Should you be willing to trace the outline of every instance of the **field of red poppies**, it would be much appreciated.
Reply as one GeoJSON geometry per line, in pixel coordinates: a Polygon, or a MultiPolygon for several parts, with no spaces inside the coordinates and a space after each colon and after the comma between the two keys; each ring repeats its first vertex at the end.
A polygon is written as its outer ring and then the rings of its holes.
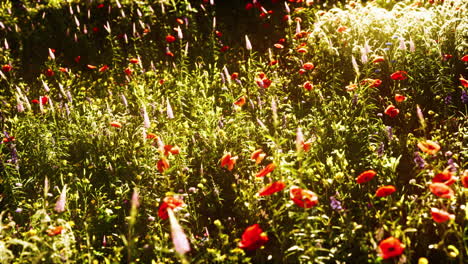
{"type": "Polygon", "coordinates": [[[53,0],[0,1],[0,124],[3,135],[0,147],[0,263],[436,263],[466,263],[468,259],[468,15],[468,4],[464,0],[346,1],[295,0],[174,0],[140,1],[125,0],[65,1],[53,0]]]}

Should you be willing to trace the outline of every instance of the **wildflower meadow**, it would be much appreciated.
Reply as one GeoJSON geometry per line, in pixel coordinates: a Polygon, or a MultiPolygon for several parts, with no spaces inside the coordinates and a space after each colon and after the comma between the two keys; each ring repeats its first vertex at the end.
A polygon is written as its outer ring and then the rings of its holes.
{"type": "Polygon", "coordinates": [[[0,263],[369,263],[468,264],[468,2],[464,0],[376,0],[370,1],[262,0],[1,0],[0,9],[0,263]]]}

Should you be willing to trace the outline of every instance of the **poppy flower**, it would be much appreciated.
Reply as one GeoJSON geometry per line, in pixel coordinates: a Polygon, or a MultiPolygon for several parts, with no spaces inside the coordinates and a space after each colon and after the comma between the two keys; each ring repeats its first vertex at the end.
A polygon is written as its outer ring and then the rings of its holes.
{"type": "Polygon", "coordinates": [[[443,183],[437,182],[429,185],[429,187],[432,193],[439,197],[444,198],[452,198],[454,195],[454,193],[452,189],[448,186],[443,183]]]}
{"type": "Polygon", "coordinates": [[[239,248],[247,250],[255,250],[259,248],[269,241],[267,234],[265,234],[259,225],[260,224],[255,224],[246,228],[242,235],[242,238],[238,245],[239,248]]]}
{"type": "Polygon", "coordinates": [[[246,10],[249,10],[253,8],[255,6],[251,3],[247,3],[245,7],[246,10]]]}
{"type": "Polygon", "coordinates": [[[396,117],[399,113],[399,109],[397,109],[394,105],[390,105],[385,109],[384,114],[385,114],[392,118],[396,117]]]}
{"type": "Polygon", "coordinates": [[[300,188],[297,186],[292,186],[290,190],[290,198],[294,203],[300,207],[305,208],[310,208],[317,205],[318,203],[318,196],[313,192],[309,190],[305,190],[300,188]]]}
{"type": "Polygon", "coordinates": [[[236,80],[238,78],[239,74],[240,73],[235,72],[231,74],[230,77],[232,80],[236,80]]]}
{"type": "Polygon", "coordinates": [[[166,42],[171,43],[175,42],[176,40],[176,38],[172,35],[167,35],[165,39],[166,39],[166,42]]]}
{"type": "Polygon", "coordinates": [[[373,170],[369,170],[362,172],[356,179],[356,180],[358,184],[362,184],[370,181],[376,174],[377,173],[373,170]]]}
{"type": "Polygon", "coordinates": [[[462,86],[467,87],[468,87],[468,81],[462,77],[459,78],[459,79],[461,83],[462,86]]]}
{"type": "Polygon", "coordinates": [[[234,102],[235,105],[242,107],[246,102],[246,98],[247,97],[243,96],[241,97],[234,102]]]}
{"type": "Polygon", "coordinates": [[[146,139],[156,139],[159,137],[155,134],[153,133],[149,133],[146,135],[146,139]]]}
{"type": "Polygon", "coordinates": [[[14,136],[11,136],[3,138],[2,143],[7,143],[15,141],[15,137],[14,136]]]}
{"type": "Polygon", "coordinates": [[[35,99],[33,99],[32,98],[31,103],[35,104],[39,104],[39,100],[35,99]]]}
{"type": "Polygon", "coordinates": [[[122,127],[122,124],[121,123],[116,121],[112,121],[111,123],[110,121],[110,125],[113,127],[120,128],[122,127]]]}
{"type": "Polygon", "coordinates": [[[229,50],[230,47],[226,45],[224,45],[220,50],[220,52],[227,52],[225,51],[229,50]]]}
{"type": "Polygon", "coordinates": [[[65,73],[69,72],[68,71],[68,69],[63,67],[59,67],[59,71],[65,73]]]}
{"type": "Polygon", "coordinates": [[[93,27],[93,29],[92,29],[94,33],[97,33],[101,30],[97,27],[93,27]]]}
{"type": "Polygon", "coordinates": [[[132,75],[133,71],[132,69],[128,68],[127,67],[124,71],[124,73],[128,76],[132,75]]]}
{"type": "Polygon", "coordinates": [[[164,54],[169,57],[174,57],[174,55],[171,51],[168,51],[164,54]]]}
{"type": "Polygon", "coordinates": [[[89,65],[88,63],[87,68],[92,70],[97,68],[97,66],[91,65],[89,65]]]}
{"type": "Polygon", "coordinates": [[[271,66],[272,66],[277,64],[278,62],[278,60],[272,60],[267,64],[271,66]]]}
{"type": "Polygon", "coordinates": [[[77,63],[79,63],[81,59],[81,56],[78,56],[74,58],[74,61],[77,63]]]}
{"type": "Polygon", "coordinates": [[[284,45],[277,43],[273,45],[275,46],[274,47],[278,49],[283,49],[284,47],[284,45]]]}
{"type": "Polygon", "coordinates": [[[313,63],[307,62],[303,64],[303,69],[308,70],[312,70],[316,67],[312,64],[313,63]]]}
{"type": "Polygon", "coordinates": [[[391,185],[386,185],[388,186],[383,186],[378,188],[375,194],[378,197],[385,197],[390,195],[396,191],[396,190],[395,186],[391,185]]]}
{"type": "Polygon", "coordinates": [[[399,102],[397,103],[405,101],[407,98],[406,96],[399,94],[395,94],[395,98],[394,96],[396,102],[399,102]]]}
{"type": "Polygon", "coordinates": [[[439,209],[435,208],[431,208],[431,214],[432,218],[435,222],[440,223],[446,222],[446,221],[455,219],[455,215],[439,209]]]}
{"type": "Polygon", "coordinates": [[[48,102],[49,98],[47,96],[43,96],[39,99],[41,99],[41,103],[42,105],[46,105],[48,102]]]}
{"type": "Polygon", "coordinates": [[[139,60],[135,58],[131,58],[129,61],[130,63],[135,64],[139,63],[139,60]]]}
{"type": "Polygon", "coordinates": [[[166,145],[164,147],[164,155],[167,156],[170,154],[176,155],[180,153],[180,148],[178,146],[166,145]]]}
{"type": "Polygon", "coordinates": [[[104,72],[109,68],[108,65],[103,65],[103,66],[99,68],[99,72],[104,72]]]}
{"type": "Polygon", "coordinates": [[[464,187],[467,188],[468,188],[468,170],[465,170],[463,173],[462,177],[461,175],[461,180],[464,187]]]}
{"type": "Polygon", "coordinates": [[[55,226],[57,227],[53,227],[46,230],[48,231],[46,231],[48,236],[55,236],[61,234],[64,228],[63,226],[55,226]]]}
{"type": "Polygon", "coordinates": [[[184,23],[183,19],[179,18],[177,18],[176,21],[178,24],[183,25],[184,23]]]}
{"type": "Polygon", "coordinates": [[[270,86],[272,82],[271,80],[267,78],[262,78],[264,79],[257,79],[256,82],[259,87],[266,89],[270,86]]]}
{"type": "Polygon", "coordinates": [[[376,63],[384,62],[385,61],[384,57],[380,56],[378,56],[371,62],[376,63]]]}
{"type": "Polygon", "coordinates": [[[175,209],[184,206],[184,202],[179,197],[175,196],[168,196],[164,198],[158,210],[158,215],[161,219],[165,220],[169,218],[167,210],[168,208],[172,209],[175,209]]]}
{"type": "Polygon", "coordinates": [[[380,255],[383,259],[387,259],[399,256],[404,252],[405,247],[400,241],[400,240],[394,237],[390,237],[380,242],[378,248],[379,246],[380,255]]]}
{"type": "Polygon", "coordinates": [[[449,170],[444,170],[443,172],[439,173],[436,174],[432,180],[433,183],[440,182],[438,183],[442,183],[448,186],[452,185],[457,180],[449,170]]]}
{"type": "Polygon", "coordinates": [[[468,55],[464,55],[461,59],[461,61],[468,62],[468,55]]]}
{"type": "Polygon", "coordinates": [[[306,70],[301,68],[298,72],[301,76],[303,74],[306,73],[306,70]]]}
{"type": "Polygon", "coordinates": [[[164,173],[165,170],[169,169],[170,166],[168,160],[165,158],[161,158],[157,163],[157,168],[160,173],[164,173]]]}
{"type": "Polygon", "coordinates": [[[407,72],[405,71],[397,71],[395,72],[390,75],[391,79],[396,80],[404,80],[408,78],[407,76],[407,72]]]}
{"type": "Polygon", "coordinates": [[[233,157],[232,157],[230,153],[226,153],[221,159],[221,167],[227,167],[228,170],[231,171],[233,170],[235,163],[236,165],[236,161],[238,158],[237,156],[233,157]]]}
{"type": "Polygon", "coordinates": [[[359,86],[356,84],[350,84],[346,86],[345,89],[347,91],[353,91],[359,86]]]}
{"type": "Polygon", "coordinates": [[[55,72],[51,69],[47,69],[45,73],[46,76],[51,77],[55,75],[55,72]]]}
{"type": "Polygon", "coordinates": [[[256,177],[263,177],[267,175],[273,171],[276,167],[277,166],[273,163],[271,163],[265,167],[259,172],[256,175],[256,177]]]}
{"type": "Polygon", "coordinates": [[[304,89],[305,89],[309,91],[313,89],[313,84],[308,81],[306,81],[303,85],[304,89]]]}
{"type": "Polygon", "coordinates": [[[6,64],[2,66],[2,71],[6,73],[6,72],[10,72],[12,70],[12,66],[8,64],[6,64]]]}
{"type": "Polygon", "coordinates": [[[422,141],[417,144],[418,148],[422,151],[426,153],[431,155],[435,155],[440,149],[440,147],[436,142],[428,140],[424,141],[422,141]]]}
{"type": "Polygon", "coordinates": [[[254,151],[251,156],[250,159],[255,161],[257,163],[255,164],[260,164],[265,157],[266,155],[263,151],[262,149],[257,149],[259,150],[254,151]]]}
{"type": "Polygon", "coordinates": [[[341,33],[347,30],[347,27],[345,26],[340,26],[337,30],[337,32],[341,33]]]}
{"type": "Polygon", "coordinates": [[[273,183],[265,187],[258,192],[259,196],[268,196],[273,194],[282,190],[286,187],[286,185],[285,183],[281,181],[276,181],[278,182],[273,182],[273,183]]]}
{"type": "Polygon", "coordinates": [[[383,82],[379,79],[372,79],[369,78],[362,80],[360,84],[363,85],[367,85],[372,88],[376,88],[380,86],[382,83],[383,82]]]}
{"type": "Polygon", "coordinates": [[[307,53],[307,49],[303,47],[300,48],[299,49],[298,47],[297,52],[302,53],[307,53]]]}

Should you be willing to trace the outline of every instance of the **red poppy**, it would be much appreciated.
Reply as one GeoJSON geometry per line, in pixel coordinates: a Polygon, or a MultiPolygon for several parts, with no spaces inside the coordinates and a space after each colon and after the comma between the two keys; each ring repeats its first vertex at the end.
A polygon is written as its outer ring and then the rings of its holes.
{"type": "Polygon", "coordinates": [[[432,180],[433,183],[440,182],[438,183],[442,183],[448,186],[453,184],[454,182],[455,184],[456,179],[453,175],[449,170],[444,170],[443,172],[436,174],[432,180]]]}
{"type": "Polygon", "coordinates": [[[45,73],[46,75],[46,76],[50,77],[54,76],[55,72],[51,69],[47,69],[45,73]]]}
{"type": "Polygon", "coordinates": [[[179,18],[177,18],[176,21],[178,24],[183,25],[184,23],[183,19],[179,18]]]}
{"type": "Polygon", "coordinates": [[[239,74],[240,73],[235,72],[233,73],[232,73],[230,77],[232,80],[236,80],[238,78],[239,74]]]}
{"type": "Polygon", "coordinates": [[[278,62],[278,60],[272,60],[267,64],[271,66],[272,66],[277,64],[278,62]]]}
{"type": "Polygon", "coordinates": [[[99,68],[99,72],[104,72],[109,68],[108,65],[103,65],[103,66],[99,68]]]}
{"type": "Polygon", "coordinates": [[[431,214],[432,218],[435,222],[440,223],[446,222],[446,221],[455,219],[455,215],[449,213],[445,211],[435,208],[431,208],[431,214]]]}
{"type": "Polygon", "coordinates": [[[290,198],[294,203],[300,207],[305,208],[310,208],[317,205],[318,203],[318,196],[313,192],[309,190],[305,190],[300,188],[296,186],[292,186],[290,190],[290,198]]]}
{"type": "Polygon", "coordinates": [[[163,201],[158,210],[158,215],[161,219],[165,220],[169,218],[167,211],[168,208],[173,209],[184,206],[184,202],[178,197],[170,196],[168,196],[164,198],[163,201]]]}
{"type": "Polygon", "coordinates": [[[174,55],[171,51],[168,51],[164,54],[169,57],[174,57],[174,55]]]}
{"type": "Polygon", "coordinates": [[[376,88],[380,86],[382,83],[383,82],[379,79],[372,79],[369,78],[362,80],[360,84],[363,85],[367,85],[372,88],[376,88]]]}
{"type": "Polygon", "coordinates": [[[431,155],[435,155],[440,149],[440,146],[435,142],[428,140],[424,141],[422,141],[417,144],[418,148],[422,151],[426,153],[431,155]]]}
{"type": "Polygon", "coordinates": [[[390,195],[396,191],[396,190],[395,186],[391,185],[386,185],[388,186],[383,186],[378,188],[375,195],[378,197],[385,197],[390,195]]]}
{"type": "Polygon", "coordinates": [[[157,140],[158,138],[158,136],[156,134],[152,133],[148,133],[146,136],[147,139],[153,139],[157,140]]]}
{"type": "Polygon", "coordinates": [[[46,105],[48,102],[49,98],[47,96],[43,96],[39,99],[41,99],[41,103],[42,105],[46,105]]]}
{"type": "Polygon", "coordinates": [[[88,69],[92,69],[92,70],[97,68],[97,66],[91,65],[88,64],[87,67],[88,69]]]}
{"type": "Polygon", "coordinates": [[[397,93],[396,95],[395,93],[395,98],[394,96],[396,102],[399,102],[397,103],[405,101],[407,98],[406,96],[402,95],[397,93]]]}
{"type": "Polygon", "coordinates": [[[259,196],[268,196],[282,190],[286,187],[286,185],[285,183],[281,181],[276,181],[278,182],[273,182],[273,183],[265,187],[258,192],[259,196]]]}
{"type": "Polygon", "coordinates": [[[93,27],[93,29],[92,29],[94,33],[98,33],[99,32],[99,28],[97,27],[93,27]]]}
{"type": "Polygon", "coordinates": [[[255,6],[251,3],[247,3],[245,7],[246,10],[249,10],[253,8],[255,6]]]}
{"type": "Polygon", "coordinates": [[[429,185],[429,187],[432,193],[439,197],[444,198],[452,198],[454,195],[454,193],[452,189],[448,186],[443,183],[437,182],[429,185]]]}
{"type": "Polygon", "coordinates": [[[235,105],[242,107],[246,102],[246,98],[247,97],[243,96],[241,97],[234,102],[235,105]]]}
{"type": "Polygon", "coordinates": [[[385,114],[391,117],[392,118],[396,117],[399,113],[399,109],[397,108],[393,105],[388,105],[384,112],[384,114],[385,114]]]}
{"type": "Polygon", "coordinates": [[[165,170],[169,169],[170,166],[168,160],[165,158],[161,158],[157,163],[157,168],[160,173],[164,173],[165,170]]]}
{"type": "Polygon", "coordinates": [[[464,55],[461,59],[461,61],[468,62],[468,55],[464,55]]]}
{"type": "Polygon", "coordinates": [[[316,67],[312,64],[313,63],[307,62],[303,64],[303,69],[308,70],[312,70],[316,67]]]}
{"type": "Polygon", "coordinates": [[[8,64],[6,64],[2,66],[2,71],[6,73],[6,72],[10,72],[12,70],[12,66],[8,64]]]}
{"type": "Polygon", "coordinates": [[[78,56],[74,58],[75,62],[78,63],[80,62],[81,58],[81,56],[78,56]]]}
{"type": "Polygon", "coordinates": [[[96,7],[99,9],[99,8],[103,8],[104,6],[104,4],[100,4],[96,7]]]}
{"type": "Polygon", "coordinates": [[[357,183],[360,184],[368,182],[376,175],[376,172],[373,170],[369,170],[362,172],[356,179],[357,183]]]}
{"type": "Polygon", "coordinates": [[[341,33],[347,30],[347,27],[345,26],[341,26],[337,29],[338,30],[336,31],[341,33]]]}
{"type": "Polygon", "coordinates": [[[228,170],[231,171],[233,170],[235,163],[236,165],[236,161],[238,158],[237,156],[233,157],[232,157],[230,153],[226,153],[221,159],[221,167],[227,167],[228,170]]]}
{"type": "Polygon", "coordinates": [[[164,155],[167,156],[170,154],[176,155],[180,153],[180,148],[178,146],[166,145],[164,147],[164,155]]]}
{"type": "Polygon", "coordinates": [[[256,177],[263,177],[267,175],[273,171],[276,167],[277,166],[273,163],[271,163],[265,167],[259,172],[256,175],[256,177]]]}
{"type": "Polygon", "coordinates": [[[397,71],[395,72],[390,75],[391,79],[396,80],[404,80],[408,78],[407,76],[407,72],[405,71],[397,71]]]}
{"type": "Polygon", "coordinates": [[[230,47],[226,45],[225,44],[222,48],[221,46],[220,52],[227,52],[225,51],[229,50],[230,47]]]}
{"type": "Polygon", "coordinates": [[[263,150],[261,149],[257,149],[259,150],[254,151],[251,156],[250,159],[255,161],[257,163],[255,164],[260,164],[263,159],[264,159],[266,155],[267,154],[263,153],[263,150]]]}
{"type": "Polygon", "coordinates": [[[268,238],[267,233],[266,235],[257,223],[253,225],[246,228],[242,235],[242,238],[238,245],[239,248],[247,250],[255,250],[259,248],[268,242],[268,238]]]}
{"type": "Polygon", "coordinates": [[[371,62],[376,63],[384,62],[385,61],[384,57],[380,56],[378,56],[371,62]]]}
{"type": "Polygon", "coordinates": [[[266,89],[271,85],[272,81],[269,79],[265,77],[266,78],[260,79],[256,79],[256,82],[259,87],[266,89]]]}
{"type": "Polygon", "coordinates": [[[303,47],[300,48],[299,49],[298,47],[297,52],[302,53],[307,53],[307,49],[303,47]]]}
{"type": "Polygon", "coordinates": [[[7,143],[15,141],[15,137],[13,136],[9,136],[11,137],[7,137],[3,138],[2,142],[5,143],[7,143]]]}
{"type": "Polygon", "coordinates": [[[39,100],[35,99],[33,99],[32,98],[31,103],[35,104],[39,104],[39,100]]]}
{"type": "Polygon", "coordinates": [[[175,42],[176,40],[175,36],[171,35],[167,35],[166,38],[166,42],[171,43],[175,42]]]}
{"type": "Polygon", "coordinates": [[[61,234],[64,228],[63,226],[55,226],[57,227],[53,227],[46,230],[48,236],[55,236],[61,234]]]}
{"type": "Polygon", "coordinates": [[[306,81],[303,85],[304,89],[305,89],[309,91],[313,89],[313,84],[308,81],[306,81]]]}
{"type": "Polygon", "coordinates": [[[274,47],[279,49],[283,49],[285,47],[281,44],[277,43],[273,45],[275,46],[274,47]]]}
{"type": "Polygon", "coordinates": [[[468,170],[465,170],[462,177],[461,178],[462,183],[465,188],[468,188],[468,170]]]}
{"type": "Polygon", "coordinates": [[[379,246],[380,255],[383,259],[387,259],[399,256],[404,252],[405,246],[398,239],[393,237],[390,237],[380,242],[378,248],[379,246]]]}
{"type": "Polygon", "coordinates": [[[69,72],[68,71],[68,69],[63,67],[59,67],[59,71],[65,73],[69,72]]]}
{"type": "Polygon", "coordinates": [[[127,67],[124,71],[124,73],[128,76],[132,75],[133,71],[132,69],[128,68],[127,67]]]}
{"type": "Polygon", "coordinates": [[[462,86],[467,87],[468,87],[468,81],[462,77],[459,78],[459,79],[461,83],[462,86]]]}
{"type": "Polygon", "coordinates": [[[112,121],[111,123],[110,121],[110,125],[113,127],[121,128],[122,126],[122,124],[121,123],[116,121],[112,121]]]}
{"type": "Polygon", "coordinates": [[[135,58],[131,58],[129,61],[130,63],[135,64],[139,63],[139,60],[135,58]]]}

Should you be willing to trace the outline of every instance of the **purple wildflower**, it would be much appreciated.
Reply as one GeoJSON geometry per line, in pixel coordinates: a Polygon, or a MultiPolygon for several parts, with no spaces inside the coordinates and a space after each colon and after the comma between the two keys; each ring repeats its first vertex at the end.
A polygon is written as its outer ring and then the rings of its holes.
{"type": "Polygon", "coordinates": [[[468,97],[467,93],[463,90],[462,89],[461,100],[463,104],[468,104],[468,97]]]}
{"type": "Polygon", "coordinates": [[[344,210],[343,209],[341,203],[341,202],[336,199],[335,196],[331,196],[330,199],[330,206],[331,206],[333,210],[338,211],[344,210]]]}
{"type": "Polygon", "coordinates": [[[426,163],[424,159],[420,156],[419,152],[414,152],[414,158],[413,160],[417,166],[421,169],[423,169],[426,165],[426,163]]]}

